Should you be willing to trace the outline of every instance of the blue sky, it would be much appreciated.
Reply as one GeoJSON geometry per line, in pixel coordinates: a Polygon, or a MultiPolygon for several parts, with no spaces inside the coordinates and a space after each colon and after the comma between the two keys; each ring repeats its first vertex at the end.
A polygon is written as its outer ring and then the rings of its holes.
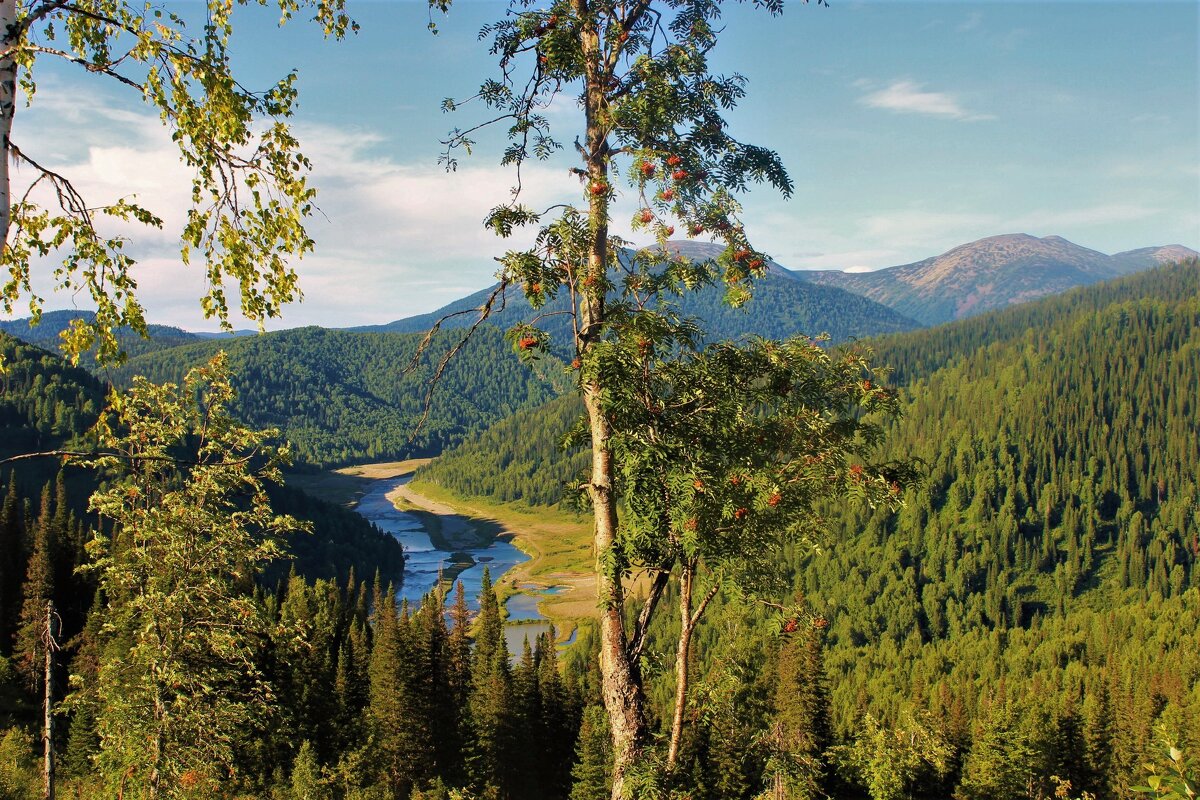
{"type": "MultiPolygon", "coordinates": [[[[712,66],[748,77],[748,96],[729,119],[736,135],[780,152],[797,186],[787,202],[764,188],[745,197],[746,217],[754,242],[789,268],[871,269],[911,262],[983,236],[1014,232],[1055,234],[1106,253],[1173,242],[1200,249],[1200,3],[849,2],[826,8],[790,3],[780,19],[744,6],[731,6],[712,66]]],[[[300,70],[301,106],[294,124],[313,162],[322,215],[310,225],[318,250],[297,264],[307,299],[267,327],[380,323],[429,310],[490,283],[495,257],[507,247],[479,225],[487,208],[504,199],[512,177],[495,165],[500,139],[486,136],[454,176],[438,167],[439,140],[450,127],[479,120],[471,106],[451,116],[439,111],[442,98],[468,96],[492,65],[477,30],[505,8],[493,2],[459,2],[431,36],[423,2],[349,2],[361,33],[342,42],[325,42],[312,27],[294,22],[280,31],[273,13],[239,8],[234,61],[246,84],[260,89],[292,67],[300,70]]],[[[181,268],[174,240],[185,208],[187,181],[155,119],[138,99],[98,78],[47,63],[33,106],[19,109],[13,140],[78,181],[98,203],[134,192],[169,221],[165,233],[130,231],[130,250],[141,259],[138,277],[151,320],[210,330],[196,301],[203,287],[199,268],[181,268]]],[[[527,190],[533,202],[579,201],[569,153],[530,171],[527,190]]],[[[572,142],[580,120],[570,102],[551,109],[562,140],[572,142]]],[[[619,205],[622,220],[634,213],[632,196],[619,205]]],[[[70,306],[60,296],[46,306],[70,306]]]]}

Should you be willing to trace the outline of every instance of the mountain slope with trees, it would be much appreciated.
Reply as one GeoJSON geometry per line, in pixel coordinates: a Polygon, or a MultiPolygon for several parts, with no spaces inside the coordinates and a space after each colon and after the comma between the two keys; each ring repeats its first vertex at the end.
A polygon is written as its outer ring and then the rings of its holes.
{"type": "MultiPolygon", "coordinates": [[[[722,301],[723,291],[715,285],[687,293],[677,302],[681,313],[701,319],[709,341],[735,339],[748,335],[778,338],[801,334],[813,336],[826,332],[836,341],[914,329],[920,324],[881,304],[853,292],[798,280],[795,274],[769,261],[766,274],[757,280],[758,286],[752,298],[742,308],[733,308],[722,301]]],[[[494,286],[470,295],[433,312],[381,325],[353,329],[367,331],[423,332],[446,315],[480,308],[494,292],[494,286]]],[[[518,288],[512,287],[505,293],[503,309],[493,313],[490,322],[505,328],[530,320],[538,313],[565,311],[568,306],[566,296],[560,296],[535,313],[518,288]]],[[[723,248],[711,243],[696,241],[668,241],[666,248],[697,261],[715,260],[723,248]]],[[[568,335],[568,324],[564,317],[547,319],[547,328],[560,340],[568,335]]],[[[462,327],[472,323],[479,314],[465,313],[446,322],[446,327],[462,327]]]]}
{"type": "MultiPolygon", "coordinates": [[[[787,626],[815,627],[820,655],[808,657],[827,688],[796,714],[829,725],[807,762],[832,797],[989,799],[1054,793],[1053,775],[1103,799],[1125,797],[1169,741],[1193,751],[1200,745],[1200,658],[1191,639],[1200,619],[1200,520],[1197,516],[1200,410],[1193,388],[1200,383],[1200,264],[1192,260],[934,329],[877,340],[879,362],[899,364],[905,413],[887,434],[889,454],[920,457],[927,466],[927,485],[908,493],[900,513],[825,508],[826,541],[820,551],[793,548],[783,566],[810,616],[787,626]]],[[[684,745],[685,757],[710,783],[694,797],[753,797],[781,762],[771,743],[787,705],[771,696],[773,680],[782,680],[767,613],[722,594],[711,622],[695,632],[700,692],[711,710],[684,745]]],[[[483,452],[504,442],[483,433],[472,465],[450,453],[420,476],[463,491],[473,468],[494,479],[494,467],[479,467],[483,452]]],[[[565,454],[527,462],[507,448],[493,457],[513,474],[541,474],[545,485],[558,485],[571,474],[565,454]]],[[[647,663],[669,662],[679,624],[668,616],[654,629],[647,663]]],[[[669,670],[653,670],[650,693],[657,714],[666,714],[674,688],[669,670]]],[[[513,418],[505,436],[521,438],[513,418]]]]}
{"type": "Polygon", "coordinates": [[[297,462],[316,468],[434,454],[462,440],[465,435],[524,407],[535,406],[553,397],[564,383],[559,363],[549,360],[540,363],[538,370],[528,370],[517,361],[499,330],[490,326],[480,328],[450,363],[434,388],[427,420],[417,429],[425,408],[426,386],[437,365],[424,355],[412,371],[403,375],[423,337],[418,335],[366,334],[308,328],[216,341],[211,340],[141,355],[111,372],[119,384],[141,374],[156,382],[179,380],[186,371],[221,350],[228,352],[239,394],[235,408],[245,420],[259,427],[278,427],[292,444],[297,462]]]}

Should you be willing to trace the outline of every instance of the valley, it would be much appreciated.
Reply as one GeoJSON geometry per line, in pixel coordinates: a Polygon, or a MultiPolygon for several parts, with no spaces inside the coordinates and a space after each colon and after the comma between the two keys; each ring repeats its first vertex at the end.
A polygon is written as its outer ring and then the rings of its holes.
{"type": "MultiPolygon", "coordinates": [[[[850,502],[817,506],[822,534],[771,555],[778,575],[757,601],[730,585],[712,595],[707,621],[695,630],[694,671],[703,691],[729,693],[691,735],[732,796],[748,797],[769,764],[757,741],[780,701],[771,699],[785,656],[775,607],[797,602],[813,656],[830,785],[863,786],[871,769],[909,763],[900,779],[911,797],[994,798],[990,764],[1027,764],[1011,780],[1048,782],[1053,774],[1116,799],[1154,753],[1156,729],[1180,737],[1199,727],[1200,664],[1186,634],[1200,626],[1195,470],[1200,412],[1188,389],[1200,382],[1200,266],[1194,258],[929,328],[907,329],[828,346],[869,350],[889,375],[904,414],[887,428],[885,458],[917,458],[924,474],[895,514],[850,502]],[[923,752],[949,752],[946,761],[925,759],[923,752]],[[733,770],[734,753],[752,754],[733,770]]],[[[137,372],[172,381],[222,347],[239,374],[237,412],[256,424],[279,424],[299,458],[273,500],[315,524],[316,535],[290,539],[291,561],[269,568],[266,581],[285,603],[334,603],[346,643],[373,603],[395,603],[396,625],[433,624],[419,611],[430,590],[462,582],[466,612],[482,619],[493,601],[512,669],[523,674],[552,648],[581,682],[595,653],[597,601],[590,517],[575,510],[572,494],[588,464],[582,448],[561,445],[583,408],[569,392],[572,374],[555,356],[522,367],[498,330],[483,327],[431,404],[427,431],[413,438],[430,366],[389,386],[396,365],[412,358],[416,335],[304,330],[218,341],[195,341],[175,333],[101,376],[126,385],[137,372]]],[[[0,457],[40,448],[83,448],[107,388],[94,375],[8,338],[0,457]]],[[[6,541],[23,541],[58,514],[75,514],[62,536],[60,571],[85,561],[87,476],[31,461],[6,473],[11,500],[4,521],[6,541]],[[40,516],[33,510],[37,492],[62,486],[40,516]]],[[[644,659],[649,707],[664,715],[676,688],[670,664],[679,622],[662,616],[647,630],[644,659]]],[[[24,583],[7,581],[0,617],[15,632],[24,583]]],[[[650,594],[654,571],[644,571],[624,586],[635,602],[650,594]]],[[[63,596],[70,630],[83,631],[87,609],[63,596]]],[[[87,597],[87,586],[62,580],[55,591],[87,597]]],[[[21,575],[24,563],[0,564],[4,575],[21,575]]]]}

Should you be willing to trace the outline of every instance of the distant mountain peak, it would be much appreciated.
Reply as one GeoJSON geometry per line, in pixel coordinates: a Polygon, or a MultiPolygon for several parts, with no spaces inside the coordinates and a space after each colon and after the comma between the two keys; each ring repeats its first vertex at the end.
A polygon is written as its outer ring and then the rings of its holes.
{"type": "Polygon", "coordinates": [[[936,324],[1048,295],[1166,263],[1196,256],[1196,252],[1178,245],[1145,248],[1110,256],[1054,235],[1039,238],[1026,233],[1007,233],[961,244],[940,255],[909,264],[863,273],[824,271],[802,275],[815,282],[838,286],[868,297],[927,324],[936,324]]]}

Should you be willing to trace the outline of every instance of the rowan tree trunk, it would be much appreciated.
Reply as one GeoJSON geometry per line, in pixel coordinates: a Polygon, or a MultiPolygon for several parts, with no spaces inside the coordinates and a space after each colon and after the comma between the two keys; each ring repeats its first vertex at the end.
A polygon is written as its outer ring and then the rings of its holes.
{"type": "Polygon", "coordinates": [[[11,222],[10,172],[9,141],[15,110],[16,90],[16,63],[10,52],[16,42],[12,31],[17,19],[17,0],[0,0],[0,71],[0,254],[4,251],[11,222]]]}
{"type": "MultiPolygon", "coordinates": [[[[643,752],[647,728],[644,712],[644,697],[629,650],[623,614],[624,598],[620,567],[615,550],[618,519],[613,488],[615,471],[610,445],[611,429],[601,401],[602,379],[592,378],[583,383],[582,393],[590,424],[592,455],[592,475],[588,489],[594,513],[594,549],[600,616],[600,667],[603,699],[610,725],[614,753],[612,800],[625,799],[627,774],[643,752]]],[[[590,243],[581,310],[582,322],[578,344],[581,353],[587,353],[600,338],[605,320],[604,288],[608,264],[608,124],[606,120],[607,70],[602,56],[600,35],[586,0],[573,0],[574,9],[581,24],[579,35],[585,66],[586,163],[590,243]]]]}

